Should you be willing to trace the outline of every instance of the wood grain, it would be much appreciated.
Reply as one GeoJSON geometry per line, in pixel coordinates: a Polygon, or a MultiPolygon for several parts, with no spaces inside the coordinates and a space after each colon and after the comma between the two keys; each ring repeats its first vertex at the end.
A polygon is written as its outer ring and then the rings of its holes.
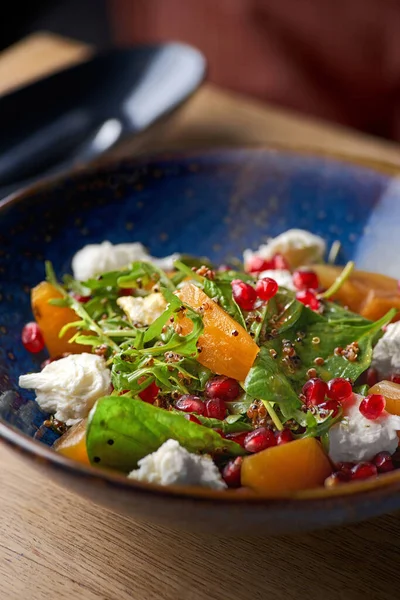
{"type": "MultiPolygon", "coordinates": [[[[8,449],[0,446],[0,598],[6,600],[223,600],[227,599],[244,600],[385,600],[399,598],[398,548],[400,544],[400,521],[398,515],[386,516],[360,525],[299,536],[270,539],[258,537],[227,538],[195,535],[163,529],[116,515],[60,488],[32,470],[8,449]]],[[[399,148],[387,142],[293,115],[275,108],[267,107],[206,85],[185,106],[168,120],[114,151],[118,155],[161,149],[237,145],[260,143],[285,143],[316,147],[400,164],[399,148]]],[[[26,40],[0,56],[0,90],[5,90],[87,56],[89,50],[80,44],[45,34],[26,40]]]]}
{"type": "Polygon", "coordinates": [[[398,597],[398,548],[400,536],[400,522],[396,516],[388,516],[355,526],[300,536],[264,539],[260,537],[225,538],[217,536],[202,536],[155,527],[113,514],[61,489],[33,471],[8,450],[0,448],[1,479],[0,492],[0,581],[7,600],[27,598],[31,600],[132,600],[217,600],[232,598],[236,600],[265,599],[286,600],[306,598],[312,600],[355,600],[392,599],[398,597]]]}

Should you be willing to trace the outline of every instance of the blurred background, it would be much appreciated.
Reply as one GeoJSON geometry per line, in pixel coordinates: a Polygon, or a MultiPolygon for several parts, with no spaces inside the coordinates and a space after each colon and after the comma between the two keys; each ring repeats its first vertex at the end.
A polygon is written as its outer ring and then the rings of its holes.
{"type": "Polygon", "coordinates": [[[101,48],[116,44],[121,45],[169,40],[185,41],[199,47],[209,60],[209,79],[221,86],[274,104],[355,128],[368,133],[400,141],[400,0],[29,0],[13,0],[0,8],[0,47],[4,48],[30,33],[40,30],[46,30],[82,40],[101,48]]]}

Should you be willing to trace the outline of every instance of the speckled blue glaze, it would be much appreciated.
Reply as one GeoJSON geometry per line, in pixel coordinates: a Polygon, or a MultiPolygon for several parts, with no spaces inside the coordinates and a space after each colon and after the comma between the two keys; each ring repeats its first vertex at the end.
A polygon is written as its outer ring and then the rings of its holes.
{"type": "MultiPolygon", "coordinates": [[[[22,198],[5,204],[0,212],[0,394],[6,392],[0,403],[0,416],[31,436],[36,433],[44,417],[29,392],[19,393],[17,383],[19,374],[37,369],[45,356],[32,356],[21,346],[20,335],[23,324],[32,319],[28,290],[44,277],[44,259],[50,259],[59,275],[70,270],[71,258],[83,245],[108,239],[113,242],[141,241],[156,255],[162,256],[176,251],[209,256],[212,260],[226,262],[233,256],[240,257],[244,247],[255,248],[269,236],[273,236],[291,227],[305,228],[323,236],[329,244],[338,238],[342,241],[342,261],[352,258],[360,247],[369,221],[389,191],[400,207],[400,191],[393,193],[393,177],[360,167],[348,165],[330,159],[270,150],[241,150],[213,151],[201,154],[162,156],[148,162],[144,159],[128,161],[68,177],[33,190],[22,198]]],[[[399,250],[400,240],[386,239],[387,247],[394,253],[399,250]]],[[[54,438],[47,430],[39,432],[44,442],[51,443],[54,438]]],[[[382,218],[390,220],[391,214],[387,210],[382,218]]]]}

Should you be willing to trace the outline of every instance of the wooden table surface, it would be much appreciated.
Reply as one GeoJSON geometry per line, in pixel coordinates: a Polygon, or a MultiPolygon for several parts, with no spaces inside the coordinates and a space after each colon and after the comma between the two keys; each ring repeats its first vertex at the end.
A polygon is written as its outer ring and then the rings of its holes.
{"type": "MultiPolygon", "coordinates": [[[[399,599],[400,579],[398,561],[400,546],[400,514],[389,515],[358,525],[299,536],[266,539],[259,537],[224,538],[216,536],[202,536],[167,530],[116,515],[60,488],[32,470],[10,451],[0,446],[0,600],[11,600],[252,600],[374,600],[399,599]]],[[[310,146],[400,164],[400,152],[396,145],[284,112],[205,85],[170,121],[160,125],[118,150],[118,155],[157,149],[257,143],[278,143],[310,146]]],[[[50,71],[84,58],[90,51],[80,44],[45,34],[38,34],[4,53],[0,58],[0,90],[4,91],[50,71]]]]}

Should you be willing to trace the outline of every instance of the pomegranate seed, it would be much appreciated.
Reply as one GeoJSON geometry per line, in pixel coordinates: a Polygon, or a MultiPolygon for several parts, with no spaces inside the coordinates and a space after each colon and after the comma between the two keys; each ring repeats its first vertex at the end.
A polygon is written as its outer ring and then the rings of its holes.
{"type": "Polygon", "coordinates": [[[367,370],[366,375],[366,383],[369,387],[373,387],[378,381],[378,374],[376,370],[372,367],[371,367],[367,370]]]}
{"type": "Polygon", "coordinates": [[[391,381],[397,384],[400,384],[400,375],[398,374],[393,374],[391,377],[391,381]]]}
{"type": "Polygon", "coordinates": [[[266,270],[271,270],[275,268],[273,259],[271,260],[266,260],[258,256],[252,256],[246,265],[246,271],[250,273],[259,273],[266,270]]]}
{"type": "Polygon", "coordinates": [[[377,467],[373,463],[369,462],[360,462],[352,468],[351,473],[352,480],[363,480],[371,477],[375,477],[377,474],[377,467]]]}
{"type": "Polygon", "coordinates": [[[189,421],[194,423],[199,424],[201,425],[201,421],[195,416],[192,414],[188,413],[184,415],[184,418],[189,421]]]}
{"type": "Polygon", "coordinates": [[[225,435],[222,429],[216,428],[218,429],[213,429],[213,431],[214,431],[220,435],[221,437],[225,439],[226,436],[225,435]]]}
{"type": "Polygon", "coordinates": [[[85,296],[78,294],[74,294],[74,296],[73,296],[77,301],[81,303],[85,303],[91,300],[91,296],[85,296]]]}
{"type": "Polygon", "coordinates": [[[261,279],[257,281],[255,289],[258,297],[263,301],[267,301],[271,299],[271,298],[275,296],[278,290],[278,284],[274,279],[266,277],[261,279]]]}
{"type": "Polygon", "coordinates": [[[312,310],[317,311],[320,307],[321,304],[313,290],[303,290],[296,293],[296,299],[312,310]]]}
{"type": "Polygon", "coordinates": [[[336,465],[338,469],[338,470],[342,471],[352,471],[350,470],[354,467],[354,463],[350,462],[341,462],[336,465]]]}
{"type": "Polygon", "coordinates": [[[380,417],[385,408],[386,401],[383,395],[377,394],[372,394],[363,399],[359,407],[360,412],[365,418],[370,420],[374,420],[380,417]]]}
{"type": "Polygon", "coordinates": [[[292,433],[289,429],[285,429],[277,432],[275,436],[277,445],[281,445],[293,441],[293,437],[292,433]]]}
{"type": "Polygon", "coordinates": [[[159,388],[154,381],[152,383],[138,394],[141,399],[145,402],[149,403],[153,403],[159,391],[159,388]]]}
{"type": "Polygon", "coordinates": [[[205,393],[208,398],[220,398],[223,400],[228,401],[235,400],[239,396],[241,392],[241,388],[237,380],[223,376],[216,376],[208,381],[205,388],[205,393]]]}
{"type": "Polygon", "coordinates": [[[290,266],[288,262],[285,257],[282,254],[278,253],[273,256],[272,262],[273,260],[273,269],[278,270],[289,270],[290,266]]]}
{"type": "Polygon", "coordinates": [[[339,402],[343,401],[350,397],[353,392],[351,383],[347,380],[341,377],[332,379],[328,383],[328,388],[327,395],[331,400],[335,400],[339,402]]]}
{"type": "Polygon", "coordinates": [[[394,466],[392,458],[389,452],[383,451],[374,456],[373,462],[377,468],[378,472],[381,473],[388,472],[394,470],[394,466]]]}
{"type": "Polygon", "coordinates": [[[199,397],[192,395],[184,395],[176,401],[175,406],[176,409],[186,412],[195,413],[202,415],[204,415],[205,411],[205,405],[203,401],[199,397]]]}
{"type": "Polygon", "coordinates": [[[317,274],[315,272],[307,270],[295,270],[292,277],[294,286],[299,290],[317,289],[319,286],[319,282],[317,274]]]}
{"type": "Polygon", "coordinates": [[[325,487],[335,487],[340,484],[343,483],[350,481],[351,477],[351,472],[347,473],[340,471],[336,472],[335,472],[326,479],[324,483],[325,487]]]}
{"type": "Polygon", "coordinates": [[[241,309],[247,311],[251,311],[254,307],[255,303],[257,299],[257,295],[255,289],[250,285],[238,279],[231,281],[233,298],[241,309]]]}
{"type": "Polygon", "coordinates": [[[132,288],[120,288],[118,294],[120,297],[123,296],[132,296],[134,292],[134,289],[132,288]]]}
{"type": "Polygon", "coordinates": [[[244,447],[244,441],[248,433],[246,430],[245,432],[229,433],[225,435],[225,438],[237,443],[241,446],[244,447]]]}
{"type": "Polygon", "coordinates": [[[321,379],[317,378],[314,378],[307,381],[302,388],[302,392],[306,399],[306,404],[318,405],[323,403],[328,390],[327,384],[321,379]]]}
{"type": "Polygon", "coordinates": [[[242,457],[238,457],[233,460],[227,463],[222,472],[222,477],[229,487],[240,487],[241,483],[241,470],[243,459],[242,457]]]}
{"type": "Polygon", "coordinates": [[[42,351],[45,347],[45,343],[42,334],[38,325],[36,322],[29,322],[23,327],[21,338],[25,349],[32,353],[38,353],[42,351]]]}
{"type": "Polygon", "coordinates": [[[225,419],[227,409],[224,400],[217,398],[212,398],[214,399],[207,400],[205,404],[205,415],[210,418],[215,418],[221,420],[225,419]]]}
{"type": "Polygon", "coordinates": [[[273,432],[269,429],[262,427],[260,427],[248,433],[244,441],[244,448],[249,452],[255,453],[276,445],[277,443],[273,432]]]}
{"type": "Polygon", "coordinates": [[[334,400],[329,400],[325,402],[324,402],[319,405],[319,408],[328,411],[332,411],[332,417],[336,417],[337,416],[339,412],[340,404],[338,401],[334,400]]]}

